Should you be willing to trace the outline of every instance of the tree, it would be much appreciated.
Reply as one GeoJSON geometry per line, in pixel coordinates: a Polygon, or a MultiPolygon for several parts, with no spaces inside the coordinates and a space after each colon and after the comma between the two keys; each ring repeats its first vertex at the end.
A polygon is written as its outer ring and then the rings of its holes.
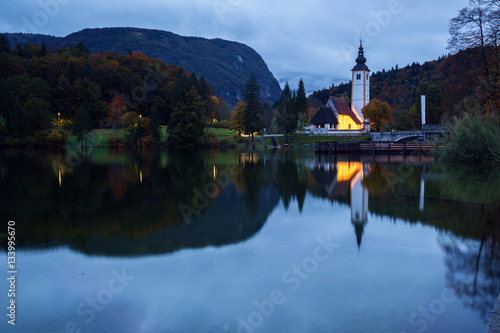
{"type": "Polygon", "coordinates": [[[9,131],[9,135],[16,137],[25,137],[28,133],[28,128],[26,118],[26,113],[18,98],[14,103],[9,122],[7,123],[9,131]]]}
{"type": "Polygon", "coordinates": [[[134,135],[136,129],[136,126],[138,126],[138,122],[140,118],[138,114],[135,112],[126,112],[125,114],[124,112],[121,122],[122,126],[125,128],[126,134],[127,139],[131,139],[135,136],[134,135]]]}
{"type": "Polygon", "coordinates": [[[4,52],[9,53],[11,52],[11,49],[8,41],[6,37],[2,34],[0,37],[0,52],[4,52]]]}
{"type": "Polygon", "coordinates": [[[120,96],[121,95],[116,94],[113,98],[112,102],[108,105],[107,109],[108,113],[107,120],[107,124],[113,128],[118,132],[118,128],[120,127],[121,121],[121,120],[126,109],[126,105],[122,100],[120,96]]]}
{"type": "Polygon", "coordinates": [[[295,99],[292,93],[287,81],[282,92],[277,109],[277,116],[276,120],[277,126],[279,130],[285,133],[285,140],[288,145],[288,135],[296,131],[298,119],[298,115],[295,102],[295,99]]]}
{"type": "Polygon", "coordinates": [[[500,74],[498,68],[499,46],[500,18],[500,8],[497,0],[469,0],[468,6],[462,9],[456,17],[451,19],[449,27],[450,38],[448,41],[448,49],[453,52],[457,52],[468,49],[475,49],[479,54],[483,72],[478,81],[486,91],[488,95],[485,100],[480,101],[481,105],[485,105],[492,101],[499,103],[496,99],[499,93],[499,78],[500,74]]]}
{"type": "Polygon", "coordinates": [[[243,99],[245,101],[246,105],[245,111],[243,115],[243,126],[247,133],[251,134],[253,141],[253,133],[261,130],[264,125],[264,121],[261,114],[262,106],[260,99],[260,91],[257,80],[256,76],[252,74],[246,86],[246,90],[243,99]]]}
{"type": "Polygon", "coordinates": [[[307,113],[300,113],[298,117],[297,128],[298,134],[299,132],[299,149],[300,147],[300,140],[302,132],[306,129],[305,128],[309,122],[309,117],[307,113]]]}
{"type": "Polygon", "coordinates": [[[230,128],[235,130],[239,132],[240,134],[243,130],[244,132],[243,119],[246,107],[245,101],[241,100],[240,100],[237,105],[235,111],[232,112],[232,115],[230,121],[230,128]]]}
{"type": "Polygon", "coordinates": [[[425,94],[426,98],[426,124],[441,124],[443,115],[444,115],[442,90],[440,86],[436,84],[425,82],[420,84],[419,90],[419,94],[417,100],[417,110],[421,110],[421,101],[420,96],[425,94]]]}
{"type": "Polygon", "coordinates": [[[168,146],[180,148],[194,148],[201,145],[204,135],[204,129],[205,125],[203,113],[204,111],[204,107],[200,97],[195,87],[192,87],[190,91],[186,96],[185,100],[179,102],[172,115],[168,128],[169,137],[168,138],[168,146]]]}
{"type": "Polygon", "coordinates": [[[77,142],[81,142],[85,137],[85,147],[87,142],[87,135],[92,129],[92,125],[91,120],[89,114],[84,105],[80,105],[77,111],[73,125],[72,130],[72,134],[76,136],[77,142]]]}
{"type": "Polygon", "coordinates": [[[26,117],[27,125],[29,130],[32,134],[37,132],[46,130],[50,128],[52,124],[52,116],[50,110],[50,104],[46,101],[42,99],[35,97],[30,97],[24,104],[24,109],[26,113],[26,117]]]}
{"type": "Polygon", "coordinates": [[[151,112],[148,126],[149,134],[152,138],[155,143],[160,143],[161,139],[161,134],[159,124],[159,114],[158,109],[155,103],[153,103],[153,105],[151,109],[151,112]]]}
{"type": "Polygon", "coordinates": [[[391,108],[388,103],[382,102],[377,99],[372,99],[362,110],[363,117],[370,120],[372,124],[376,131],[380,131],[383,125],[391,119],[391,108]]]}
{"type": "Polygon", "coordinates": [[[133,136],[134,142],[136,142],[140,139],[146,135],[146,131],[143,124],[142,119],[142,117],[139,117],[138,121],[137,119],[137,124],[134,131],[133,136]]]}
{"type": "Polygon", "coordinates": [[[297,92],[296,101],[297,112],[300,114],[301,113],[307,114],[308,108],[308,101],[305,88],[304,83],[302,79],[300,79],[298,88],[297,92]]]}

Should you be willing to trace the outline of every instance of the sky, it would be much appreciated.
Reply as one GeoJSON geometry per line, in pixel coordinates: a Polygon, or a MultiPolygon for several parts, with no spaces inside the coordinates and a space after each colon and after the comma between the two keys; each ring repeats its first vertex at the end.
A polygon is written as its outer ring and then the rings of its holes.
{"type": "Polygon", "coordinates": [[[221,38],[247,44],[260,54],[282,86],[288,81],[293,89],[297,87],[299,79],[303,78],[307,92],[311,92],[350,80],[361,36],[368,67],[374,72],[414,63],[433,60],[447,53],[448,26],[450,19],[456,16],[459,10],[467,5],[468,0],[352,0],[348,1],[330,0],[126,0],[0,0],[0,32],[18,32],[37,33],[62,36],[87,28],[120,27],[135,27],[165,30],[184,36],[195,36],[209,38],[221,38]]]}

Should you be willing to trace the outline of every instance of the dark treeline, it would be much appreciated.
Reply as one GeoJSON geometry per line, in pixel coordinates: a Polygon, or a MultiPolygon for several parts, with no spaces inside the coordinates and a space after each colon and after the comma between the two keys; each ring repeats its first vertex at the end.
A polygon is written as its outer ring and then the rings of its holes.
{"type": "MultiPolygon", "coordinates": [[[[482,71],[480,59],[481,55],[477,49],[467,49],[456,54],[441,57],[436,60],[420,64],[415,62],[400,69],[397,65],[389,70],[384,70],[372,73],[370,83],[370,97],[389,103],[392,109],[391,125],[398,129],[409,129],[420,128],[421,124],[420,111],[420,95],[427,95],[427,111],[426,122],[432,124],[440,124],[445,120],[459,115],[464,112],[473,112],[477,111],[476,101],[478,105],[485,104],[481,99],[481,90],[485,90],[485,84],[477,74],[482,71]]],[[[329,96],[342,97],[350,103],[351,93],[351,83],[349,82],[315,92],[309,97],[310,113],[314,112],[327,101],[329,96]]],[[[492,101],[492,105],[498,104],[500,100],[492,101]]]]}
{"type": "Polygon", "coordinates": [[[4,36],[0,36],[0,138],[23,143],[29,138],[39,138],[62,133],[62,129],[70,129],[74,120],[78,109],[83,106],[88,114],[93,129],[102,128],[110,123],[102,121],[109,116],[110,105],[117,95],[125,105],[124,112],[134,112],[146,118],[150,116],[153,110],[158,111],[159,125],[168,125],[175,110],[180,102],[186,102],[186,95],[195,88],[196,97],[208,118],[208,114],[214,107],[209,105],[215,98],[221,106],[223,101],[216,99],[212,88],[205,80],[187,72],[182,67],[169,65],[159,59],[151,59],[138,52],[123,55],[113,52],[101,52],[92,56],[82,43],[53,52],[48,51],[44,44],[40,46],[27,42],[22,48],[18,43],[12,50],[4,36]]]}

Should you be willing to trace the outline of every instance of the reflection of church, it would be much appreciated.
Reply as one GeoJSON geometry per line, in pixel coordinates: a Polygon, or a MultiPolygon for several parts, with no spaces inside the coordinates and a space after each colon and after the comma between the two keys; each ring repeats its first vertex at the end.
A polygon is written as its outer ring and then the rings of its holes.
{"type": "Polygon", "coordinates": [[[351,222],[355,229],[358,248],[361,246],[362,237],[368,217],[368,190],[363,186],[362,182],[364,178],[369,172],[368,165],[364,165],[360,162],[339,162],[335,163],[325,163],[316,165],[311,171],[311,174],[321,188],[315,189],[325,193],[332,202],[334,200],[349,203],[351,207],[351,222]],[[345,195],[350,192],[350,196],[345,195]]]}

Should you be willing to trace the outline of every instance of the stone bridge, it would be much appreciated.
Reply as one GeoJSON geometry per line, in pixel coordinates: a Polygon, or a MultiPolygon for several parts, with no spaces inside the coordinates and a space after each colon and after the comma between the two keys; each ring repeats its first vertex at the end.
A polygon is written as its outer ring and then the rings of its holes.
{"type": "Polygon", "coordinates": [[[384,132],[371,132],[370,135],[372,141],[381,142],[388,142],[407,141],[416,140],[425,141],[430,138],[437,138],[443,134],[445,130],[443,126],[437,125],[424,125],[424,128],[422,130],[408,131],[384,132]]]}

